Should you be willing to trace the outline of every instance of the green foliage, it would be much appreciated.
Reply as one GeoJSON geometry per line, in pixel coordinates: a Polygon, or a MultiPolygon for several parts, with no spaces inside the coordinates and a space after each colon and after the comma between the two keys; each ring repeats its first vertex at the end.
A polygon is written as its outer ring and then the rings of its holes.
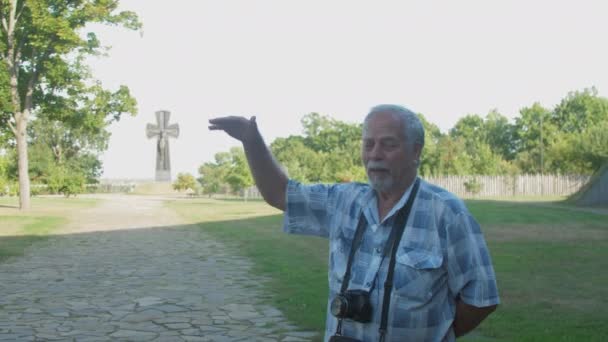
{"type": "Polygon", "coordinates": [[[447,165],[453,165],[447,169],[439,167],[438,169],[453,175],[481,174],[486,175],[494,175],[505,174],[506,170],[502,166],[514,157],[513,137],[514,127],[509,124],[507,119],[495,110],[491,110],[484,119],[477,115],[468,115],[460,119],[450,132],[449,136],[457,141],[454,145],[446,143],[451,157],[445,159],[450,161],[447,165]],[[455,157],[463,160],[454,160],[455,157]]]}
{"type": "Polygon", "coordinates": [[[48,187],[48,191],[55,194],[62,194],[68,197],[82,193],[85,189],[85,176],[77,170],[70,169],[62,166],[51,166],[48,171],[48,175],[45,177],[45,181],[48,187]]]}
{"type": "MultiPolygon", "coordinates": [[[[0,29],[0,56],[3,62],[0,76],[0,147],[7,145],[14,146],[13,137],[8,138],[6,127],[10,123],[25,128],[30,120],[41,121],[44,128],[36,130],[37,135],[49,130],[47,142],[53,142],[50,146],[55,158],[62,167],[70,164],[63,161],[64,152],[85,155],[83,160],[73,161],[78,168],[89,167],[84,173],[89,180],[99,173],[100,163],[92,159],[96,152],[106,149],[109,134],[106,130],[109,124],[120,119],[123,113],[136,114],[136,103],[125,86],[121,86],[115,91],[106,90],[94,79],[85,63],[87,56],[100,56],[108,49],[103,47],[94,32],[85,32],[94,23],[120,26],[136,30],[142,26],[134,12],[118,11],[119,0],[81,0],[71,1],[49,0],[1,0],[0,15],[4,24],[0,29]],[[7,21],[14,22],[15,26],[5,25],[7,21]],[[16,80],[16,85],[12,86],[10,80],[16,80]],[[61,139],[49,139],[59,137],[65,134],[61,139]],[[11,91],[17,95],[10,97],[11,91]]],[[[36,142],[39,136],[34,134],[27,142],[16,139],[22,153],[26,151],[29,143],[36,142]]],[[[29,175],[19,175],[20,182],[27,183],[29,175]]],[[[42,158],[43,148],[35,153],[42,158]]],[[[46,164],[43,159],[39,164],[46,164]]],[[[40,173],[34,176],[41,177],[40,173]]]]}
{"type": "Polygon", "coordinates": [[[552,120],[561,132],[572,133],[579,133],[583,132],[588,128],[608,120],[608,99],[599,97],[597,90],[594,86],[593,88],[580,91],[570,92],[560,103],[555,109],[552,118],[552,120]]]}
{"type": "Polygon", "coordinates": [[[271,144],[271,149],[276,158],[287,170],[290,177],[303,182],[339,182],[362,181],[366,178],[364,169],[361,163],[360,154],[360,144],[362,132],[362,125],[345,123],[317,113],[311,113],[304,116],[301,121],[304,128],[304,136],[292,136],[288,138],[279,138],[271,144]]]}
{"type": "Polygon", "coordinates": [[[228,172],[225,180],[230,186],[233,193],[236,193],[244,189],[253,185],[253,179],[249,170],[245,154],[243,149],[239,147],[234,147],[230,149],[230,157],[228,161],[228,172]]]}
{"type": "Polygon", "coordinates": [[[11,152],[4,154],[0,154],[0,196],[15,195],[16,191],[14,172],[15,169],[14,164],[14,154],[11,150],[11,152]]]}
{"type": "Polygon", "coordinates": [[[467,155],[465,141],[461,138],[453,138],[449,136],[444,136],[439,142],[437,148],[438,160],[436,166],[434,175],[466,175],[471,173],[473,162],[469,154],[467,155]]]}
{"type": "Polygon", "coordinates": [[[423,175],[437,175],[440,158],[438,147],[439,143],[444,136],[436,125],[427,121],[425,117],[421,114],[417,114],[425,130],[425,143],[424,150],[421,157],[419,171],[423,175]]]}
{"type": "Polygon", "coordinates": [[[478,194],[481,190],[482,189],[482,185],[475,177],[464,182],[464,186],[466,191],[474,195],[478,194]]]}
{"type": "Polygon", "coordinates": [[[551,164],[551,157],[546,155],[550,147],[555,140],[558,132],[558,128],[551,119],[551,111],[543,107],[538,103],[534,103],[531,107],[525,107],[520,110],[520,116],[515,119],[515,128],[514,143],[516,150],[515,162],[524,173],[535,173],[546,172],[549,164],[551,164]],[[541,166],[541,153],[543,161],[541,166]]]}
{"type": "Polygon", "coordinates": [[[208,162],[199,167],[199,172],[200,176],[199,181],[202,187],[203,193],[211,195],[215,193],[226,192],[229,188],[232,193],[236,193],[244,189],[253,185],[253,181],[246,159],[243,149],[239,147],[234,147],[228,152],[223,152],[215,154],[215,162],[208,162]]]}
{"type": "Polygon", "coordinates": [[[581,173],[590,174],[597,170],[608,161],[608,130],[608,99],[598,96],[595,87],[581,92],[572,92],[557,106],[551,118],[558,130],[547,152],[550,171],[564,173],[581,173]]]}
{"type": "MultiPolygon", "coordinates": [[[[590,174],[608,161],[608,99],[597,96],[597,90],[593,89],[570,93],[554,110],[545,108],[538,103],[522,108],[519,115],[512,123],[496,110],[489,111],[485,118],[475,114],[468,115],[460,119],[447,134],[443,134],[436,125],[427,121],[422,114],[417,114],[425,129],[425,144],[418,172],[424,176],[459,175],[513,175],[524,173],[590,174]]],[[[366,174],[360,158],[362,125],[342,122],[318,113],[309,113],[302,118],[303,134],[276,139],[269,145],[273,154],[286,171],[290,178],[307,183],[324,183],[366,181],[366,174]]],[[[203,191],[208,194],[226,191],[229,186],[233,192],[251,183],[246,161],[242,149],[217,154],[215,163],[205,163],[199,170],[203,191]]],[[[471,183],[472,194],[477,189],[471,183]]]]}
{"type": "Polygon", "coordinates": [[[183,191],[189,189],[194,191],[196,187],[196,181],[193,175],[192,175],[188,173],[178,173],[176,181],[172,184],[173,189],[179,191],[183,191]]]}
{"type": "Polygon", "coordinates": [[[10,120],[12,112],[10,96],[9,76],[6,68],[0,66],[0,149],[9,147],[9,142],[12,138],[13,134],[8,124],[10,120]]]}
{"type": "Polygon", "coordinates": [[[5,196],[10,195],[10,184],[9,182],[5,177],[0,175],[0,196],[5,196]]]}
{"type": "Polygon", "coordinates": [[[88,184],[96,183],[103,167],[97,155],[97,150],[105,149],[109,135],[105,130],[101,130],[96,134],[86,134],[78,127],[70,128],[66,122],[52,120],[45,118],[39,118],[31,124],[28,131],[31,139],[29,151],[30,177],[35,182],[43,178],[52,165],[63,165],[77,170],[84,175],[88,184]]]}

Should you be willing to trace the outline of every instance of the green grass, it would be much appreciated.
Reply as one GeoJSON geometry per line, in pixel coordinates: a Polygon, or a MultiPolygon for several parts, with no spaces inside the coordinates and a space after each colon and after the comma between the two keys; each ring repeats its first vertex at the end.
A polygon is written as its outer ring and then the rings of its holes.
{"type": "Polygon", "coordinates": [[[68,221],[68,217],[71,211],[87,208],[95,205],[96,200],[83,198],[65,198],[61,197],[43,198],[32,198],[32,210],[25,212],[18,211],[18,198],[12,198],[2,197],[0,200],[0,263],[10,258],[22,256],[25,253],[26,249],[35,243],[43,241],[51,234],[68,221]]]}
{"type": "MultiPolygon", "coordinates": [[[[477,330],[461,340],[468,341],[608,341],[608,243],[608,216],[577,211],[572,208],[550,207],[523,202],[505,202],[489,200],[471,200],[466,203],[482,227],[494,262],[502,304],[477,330]]],[[[273,278],[268,286],[274,297],[274,303],[287,314],[288,318],[305,328],[319,331],[321,337],[324,328],[327,293],[327,240],[288,235],[281,232],[282,218],[279,212],[258,201],[245,203],[207,200],[171,201],[168,205],[200,225],[203,230],[234,248],[235,252],[250,257],[256,264],[256,271],[273,278]]]]}

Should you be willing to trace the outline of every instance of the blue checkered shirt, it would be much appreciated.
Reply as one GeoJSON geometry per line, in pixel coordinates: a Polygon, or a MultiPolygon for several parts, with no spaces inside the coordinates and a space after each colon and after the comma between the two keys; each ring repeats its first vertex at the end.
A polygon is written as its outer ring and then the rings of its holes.
{"type": "MultiPolygon", "coordinates": [[[[490,256],[479,226],[460,199],[443,189],[422,180],[397,252],[388,322],[386,341],[455,341],[455,336],[452,327],[455,314],[457,298],[470,305],[482,307],[498,304],[499,300],[495,276],[490,256]]],[[[328,271],[329,293],[325,337],[326,342],[336,331],[337,320],[329,311],[329,303],[340,291],[349,253],[360,215],[364,215],[368,223],[351,269],[351,278],[348,289],[357,289],[369,291],[372,306],[375,310],[370,323],[360,323],[349,320],[343,320],[342,334],[365,341],[377,341],[381,314],[381,305],[384,293],[383,288],[390,256],[384,257],[384,249],[394,220],[399,209],[405,205],[412,187],[406,191],[400,200],[381,222],[379,217],[375,192],[368,184],[357,183],[304,185],[290,179],[288,184],[284,231],[289,233],[320,236],[329,238],[329,267],[328,271]]]]}

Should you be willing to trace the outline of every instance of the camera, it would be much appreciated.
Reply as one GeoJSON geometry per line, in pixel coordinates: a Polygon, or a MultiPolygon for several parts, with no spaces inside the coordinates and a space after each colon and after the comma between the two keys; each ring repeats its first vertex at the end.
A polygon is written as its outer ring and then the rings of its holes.
{"type": "Polygon", "coordinates": [[[349,290],[336,296],[332,301],[330,307],[331,314],[336,317],[344,319],[349,319],[363,323],[371,322],[372,310],[368,292],[363,290],[349,290]]]}

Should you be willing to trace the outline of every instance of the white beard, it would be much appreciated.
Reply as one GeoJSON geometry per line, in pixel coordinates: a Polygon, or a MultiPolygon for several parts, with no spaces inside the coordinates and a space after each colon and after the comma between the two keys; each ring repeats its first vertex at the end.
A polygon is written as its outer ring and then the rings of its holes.
{"type": "Polygon", "coordinates": [[[394,184],[394,180],[392,176],[390,175],[385,176],[387,177],[372,177],[368,175],[368,180],[371,187],[376,191],[386,193],[384,192],[389,192],[391,188],[393,188],[394,184]]]}
{"type": "Polygon", "coordinates": [[[388,171],[387,165],[383,162],[379,162],[369,161],[366,166],[367,175],[370,186],[375,190],[379,192],[388,192],[394,185],[394,179],[392,175],[388,172],[382,176],[377,175],[373,176],[370,175],[368,170],[371,168],[376,168],[383,169],[388,171]]]}

